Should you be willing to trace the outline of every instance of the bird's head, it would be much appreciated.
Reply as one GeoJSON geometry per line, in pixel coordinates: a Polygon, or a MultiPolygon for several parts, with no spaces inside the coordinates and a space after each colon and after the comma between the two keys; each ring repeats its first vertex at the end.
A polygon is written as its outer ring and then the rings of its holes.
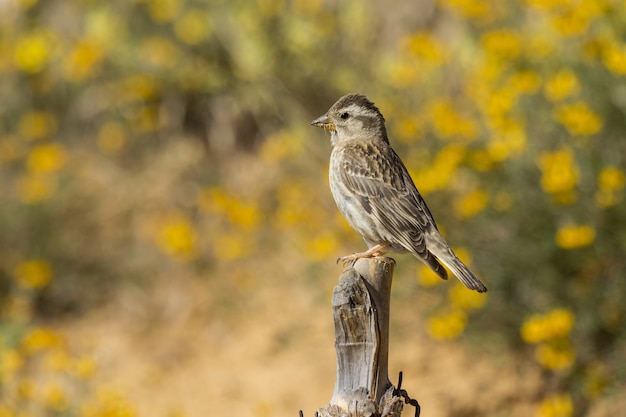
{"type": "Polygon", "coordinates": [[[388,142],[385,126],[385,120],[377,107],[363,95],[357,94],[349,94],[342,97],[323,115],[311,122],[311,125],[316,126],[331,132],[331,144],[337,145],[343,142],[355,140],[381,140],[388,142]]]}

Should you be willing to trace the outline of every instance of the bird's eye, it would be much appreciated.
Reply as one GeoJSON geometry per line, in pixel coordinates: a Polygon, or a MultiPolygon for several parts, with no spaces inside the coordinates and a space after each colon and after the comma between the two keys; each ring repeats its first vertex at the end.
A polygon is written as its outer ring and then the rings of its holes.
{"type": "Polygon", "coordinates": [[[342,119],[345,120],[349,118],[350,117],[349,113],[345,112],[340,115],[341,120],[342,119]]]}

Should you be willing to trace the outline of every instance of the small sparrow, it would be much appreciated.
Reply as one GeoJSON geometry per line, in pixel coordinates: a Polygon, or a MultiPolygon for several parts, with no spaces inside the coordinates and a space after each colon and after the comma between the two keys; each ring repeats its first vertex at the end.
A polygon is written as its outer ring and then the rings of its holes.
{"type": "Polygon", "coordinates": [[[350,263],[362,258],[380,257],[389,252],[409,252],[425,263],[444,280],[448,274],[440,262],[449,268],[467,288],[485,293],[488,289],[459,259],[438,231],[436,224],[425,202],[415,186],[404,164],[389,144],[384,118],[377,107],[363,95],[350,94],[342,97],[323,115],[310,124],[330,132],[330,140],[333,148],[330,161],[329,178],[331,191],[337,206],[352,228],[362,235],[369,249],[364,252],[341,257],[337,262],[350,263]]]}

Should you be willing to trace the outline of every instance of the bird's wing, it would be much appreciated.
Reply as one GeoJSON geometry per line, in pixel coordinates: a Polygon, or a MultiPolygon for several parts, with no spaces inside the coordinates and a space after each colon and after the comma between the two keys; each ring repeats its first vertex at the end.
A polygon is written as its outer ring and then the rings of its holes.
{"type": "Polygon", "coordinates": [[[438,272],[431,262],[436,262],[426,248],[424,233],[436,227],[433,217],[415,186],[405,166],[391,147],[368,142],[357,142],[345,146],[342,152],[342,160],[339,174],[343,183],[357,198],[367,212],[374,218],[381,229],[385,231],[390,241],[398,243],[424,260],[438,272]]]}

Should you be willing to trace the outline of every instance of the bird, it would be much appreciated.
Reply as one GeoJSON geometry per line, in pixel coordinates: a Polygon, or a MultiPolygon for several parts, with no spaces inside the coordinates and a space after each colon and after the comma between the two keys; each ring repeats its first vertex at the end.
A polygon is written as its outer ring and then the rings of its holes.
{"type": "Polygon", "coordinates": [[[337,261],[345,265],[355,263],[358,259],[382,257],[387,253],[411,253],[429,267],[444,280],[448,278],[446,269],[442,265],[447,266],[468,289],[486,293],[487,288],[457,256],[440,233],[432,215],[403,162],[390,145],[385,125],[385,119],[375,104],[362,94],[347,94],[334,103],[327,112],[309,124],[329,132],[332,149],[329,168],[329,181],[331,192],[338,208],[351,227],[361,235],[368,247],[367,251],[340,257],[337,261]]]}

